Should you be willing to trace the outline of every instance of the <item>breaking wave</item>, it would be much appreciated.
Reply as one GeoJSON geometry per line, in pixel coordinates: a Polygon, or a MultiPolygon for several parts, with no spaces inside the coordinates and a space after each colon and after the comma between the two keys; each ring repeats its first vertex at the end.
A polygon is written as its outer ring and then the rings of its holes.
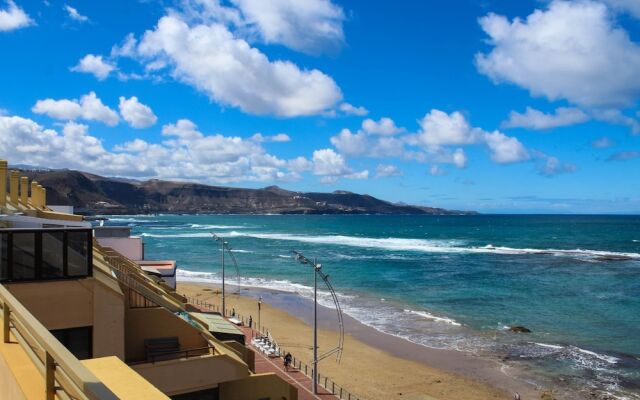
{"type": "Polygon", "coordinates": [[[640,260],[640,253],[631,253],[581,249],[549,249],[515,248],[489,245],[476,247],[470,246],[463,246],[465,241],[455,240],[421,239],[399,238],[376,238],[336,235],[314,236],[274,233],[256,233],[232,231],[228,236],[235,237],[247,237],[270,240],[295,241],[303,243],[323,244],[400,251],[410,251],[432,253],[482,253],[512,255],[524,255],[531,254],[561,256],[565,256],[602,261],[615,261],[640,260]]]}

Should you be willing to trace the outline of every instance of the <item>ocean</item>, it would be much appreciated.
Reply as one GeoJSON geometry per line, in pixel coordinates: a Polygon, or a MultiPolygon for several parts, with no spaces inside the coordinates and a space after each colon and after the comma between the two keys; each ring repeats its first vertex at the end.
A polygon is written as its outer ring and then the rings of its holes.
{"type": "MultiPolygon", "coordinates": [[[[344,312],[366,325],[428,347],[454,349],[497,358],[524,371],[543,385],[552,384],[579,390],[583,393],[609,394],[621,399],[640,399],[640,216],[479,215],[475,216],[388,216],[366,215],[323,216],[281,215],[157,215],[153,216],[111,216],[108,225],[130,224],[133,234],[144,236],[146,257],[153,259],[177,259],[179,267],[178,280],[220,282],[220,249],[211,238],[210,231],[220,235],[230,243],[239,268],[237,276],[230,262],[227,272],[227,284],[277,289],[311,297],[313,279],[311,269],[294,261],[291,251],[296,250],[322,264],[339,296],[344,312]],[[508,332],[509,326],[524,326],[533,331],[527,335],[508,332]]],[[[333,305],[329,296],[323,289],[319,301],[328,306],[333,305]]]]}

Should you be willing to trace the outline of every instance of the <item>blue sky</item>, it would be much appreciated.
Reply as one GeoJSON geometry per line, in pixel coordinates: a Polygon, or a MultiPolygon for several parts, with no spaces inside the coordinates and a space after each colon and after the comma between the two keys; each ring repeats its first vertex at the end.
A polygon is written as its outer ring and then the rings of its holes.
{"type": "Polygon", "coordinates": [[[349,190],[393,201],[487,212],[640,213],[640,115],[637,107],[640,96],[640,3],[634,0],[373,2],[326,0],[208,0],[79,2],[0,0],[0,156],[14,163],[83,170],[109,176],[190,180],[211,184],[250,187],[276,185],[293,190],[316,191],[349,190]]]}

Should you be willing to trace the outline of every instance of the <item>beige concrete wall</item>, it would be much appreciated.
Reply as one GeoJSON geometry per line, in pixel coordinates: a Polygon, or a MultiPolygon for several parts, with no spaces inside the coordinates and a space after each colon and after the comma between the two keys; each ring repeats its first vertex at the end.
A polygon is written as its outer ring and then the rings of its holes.
{"type": "Polygon", "coordinates": [[[14,283],[5,285],[9,290],[45,327],[50,330],[76,327],[93,326],[93,309],[94,305],[93,286],[93,279],[53,281],[22,283],[14,283]]]}
{"type": "Polygon", "coordinates": [[[6,284],[10,291],[48,330],[93,326],[93,349],[94,357],[116,356],[124,360],[125,338],[124,331],[125,327],[124,298],[117,288],[110,288],[92,278],[75,280],[30,282],[6,284]]]}
{"type": "Polygon", "coordinates": [[[258,400],[262,399],[297,400],[298,396],[297,389],[274,374],[270,373],[268,374],[262,374],[252,375],[244,379],[228,382],[224,382],[219,385],[219,400],[258,400]]]}
{"type": "Polygon", "coordinates": [[[108,247],[113,249],[129,259],[135,261],[144,259],[142,237],[127,237],[123,238],[103,237],[97,238],[99,244],[104,247],[108,247]]]}
{"type": "Polygon", "coordinates": [[[151,364],[151,363],[132,365],[132,368],[164,393],[169,396],[214,388],[224,381],[241,379],[248,376],[248,371],[245,366],[236,362],[226,355],[194,357],[187,359],[162,361],[151,364]]]}
{"type": "Polygon", "coordinates": [[[93,345],[93,356],[96,358],[110,356],[115,356],[124,361],[125,359],[125,303],[124,296],[99,282],[95,282],[93,295],[94,303],[93,345]]]}
{"type": "Polygon", "coordinates": [[[125,351],[126,361],[145,361],[144,339],[148,339],[166,337],[178,337],[180,343],[181,349],[191,349],[207,346],[207,341],[203,338],[198,330],[185,321],[163,308],[155,307],[157,308],[147,308],[127,309],[126,314],[125,337],[125,351]]]}
{"type": "Polygon", "coordinates": [[[248,367],[251,371],[255,371],[255,355],[254,351],[243,345],[235,341],[224,341],[223,343],[229,347],[232,350],[246,363],[248,367]]]}

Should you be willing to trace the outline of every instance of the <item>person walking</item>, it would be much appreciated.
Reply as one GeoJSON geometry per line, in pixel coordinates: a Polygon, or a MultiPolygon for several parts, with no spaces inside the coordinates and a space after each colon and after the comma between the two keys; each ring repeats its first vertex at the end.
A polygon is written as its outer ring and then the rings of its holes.
{"type": "Polygon", "coordinates": [[[251,314],[248,321],[249,328],[253,328],[252,327],[253,320],[251,314]]]}
{"type": "Polygon", "coordinates": [[[291,364],[292,358],[292,356],[288,351],[284,358],[284,366],[286,371],[288,372],[290,364],[291,364]]]}

